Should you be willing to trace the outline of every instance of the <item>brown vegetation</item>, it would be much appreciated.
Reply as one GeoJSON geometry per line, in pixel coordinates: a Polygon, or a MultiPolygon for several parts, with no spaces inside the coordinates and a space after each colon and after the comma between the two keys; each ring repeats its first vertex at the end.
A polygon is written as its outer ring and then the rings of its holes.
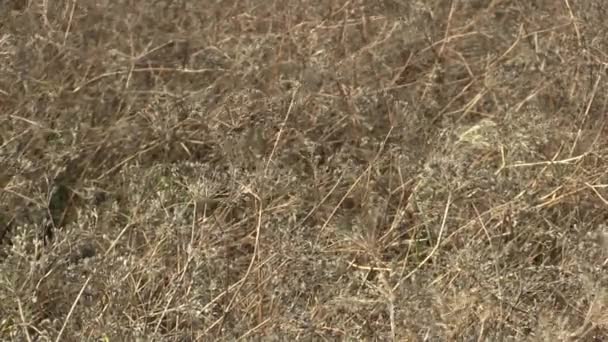
{"type": "Polygon", "coordinates": [[[562,340],[592,341],[608,339],[607,291],[608,145],[607,111],[608,7],[603,0],[387,1],[62,1],[1,1],[0,7],[0,339],[21,341],[68,340],[144,341],[245,340],[543,341],[562,340]]]}

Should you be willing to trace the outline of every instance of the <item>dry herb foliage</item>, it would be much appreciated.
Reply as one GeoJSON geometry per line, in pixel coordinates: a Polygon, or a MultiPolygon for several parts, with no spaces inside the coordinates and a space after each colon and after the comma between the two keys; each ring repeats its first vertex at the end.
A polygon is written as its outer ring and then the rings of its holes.
{"type": "Polygon", "coordinates": [[[142,2],[76,1],[4,1],[0,13],[0,164],[0,238],[0,340],[52,339],[167,340],[301,339],[391,340],[600,340],[608,336],[605,220],[607,216],[606,53],[607,8],[602,0],[578,1],[303,1],[142,2]]]}

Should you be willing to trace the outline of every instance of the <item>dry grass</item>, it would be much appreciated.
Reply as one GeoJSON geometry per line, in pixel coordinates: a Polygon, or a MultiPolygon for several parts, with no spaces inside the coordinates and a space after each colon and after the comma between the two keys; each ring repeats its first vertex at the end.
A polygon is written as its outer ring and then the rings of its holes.
{"type": "Polygon", "coordinates": [[[0,11],[0,293],[0,339],[20,341],[369,340],[420,341],[600,341],[608,338],[607,291],[608,214],[607,55],[608,8],[603,1],[518,1],[215,1],[21,1],[2,1],[0,11]]]}

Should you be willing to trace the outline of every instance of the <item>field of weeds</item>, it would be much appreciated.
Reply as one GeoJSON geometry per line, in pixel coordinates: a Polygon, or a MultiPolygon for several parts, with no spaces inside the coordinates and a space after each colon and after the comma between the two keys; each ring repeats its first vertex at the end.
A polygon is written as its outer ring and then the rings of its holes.
{"type": "Polygon", "coordinates": [[[608,339],[608,74],[608,6],[604,0],[496,0],[490,1],[438,0],[160,1],[90,0],[72,1],[18,0],[0,2],[0,341],[356,341],[600,341],[608,339]]]}

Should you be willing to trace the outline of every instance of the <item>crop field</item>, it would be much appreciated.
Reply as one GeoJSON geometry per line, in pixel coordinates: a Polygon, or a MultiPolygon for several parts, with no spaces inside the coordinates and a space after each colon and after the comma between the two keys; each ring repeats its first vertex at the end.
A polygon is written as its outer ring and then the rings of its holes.
{"type": "Polygon", "coordinates": [[[0,2],[0,341],[608,341],[608,3],[604,0],[323,0],[261,1],[6,0],[0,2]]]}

